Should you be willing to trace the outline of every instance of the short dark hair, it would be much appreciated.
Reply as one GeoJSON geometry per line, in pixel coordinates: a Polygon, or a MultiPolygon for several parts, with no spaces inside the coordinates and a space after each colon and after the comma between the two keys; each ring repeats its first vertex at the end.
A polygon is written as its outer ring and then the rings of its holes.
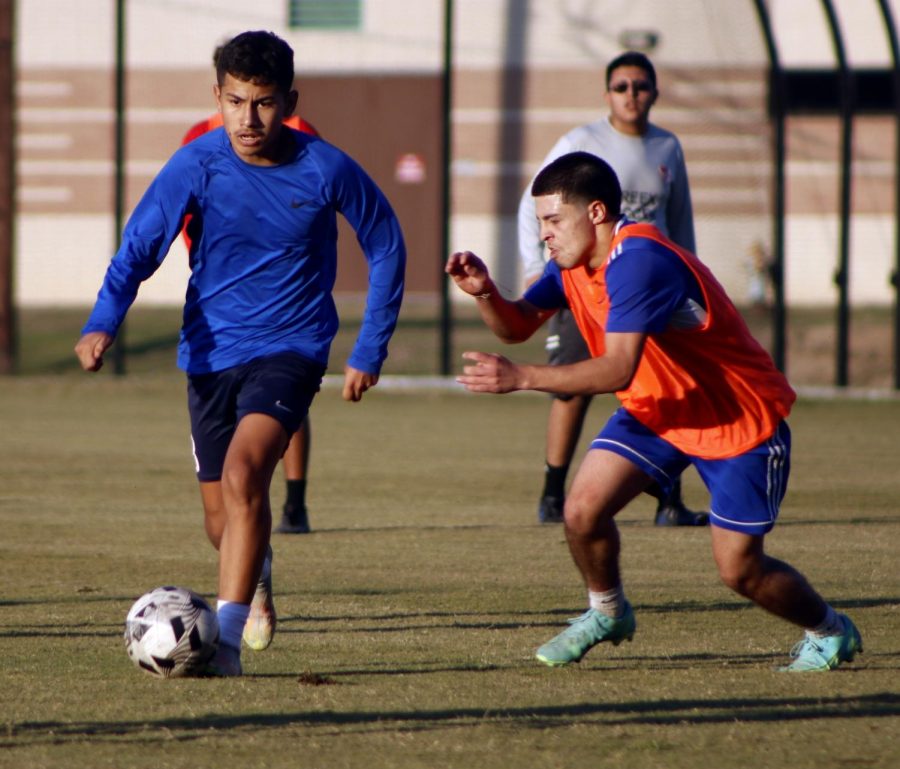
{"type": "Polygon", "coordinates": [[[606,71],[606,85],[609,86],[612,72],[619,67],[632,66],[643,69],[647,75],[655,90],[657,83],[655,69],[649,58],[645,54],[635,51],[627,51],[614,58],[607,66],[606,71]]]}
{"type": "Polygon", "coordinates": [[[602,159],[588,152],[580,151],[566,154],[556,159],[543,168],[532,183],[531,194],[536,197],[557,194],[562,196],[563,202],[578,201],[586,204],[598,200],[604,204],[610,217],[618,217],[621,211],[621,189],[619,181],[613,169],[602,159]]]}
{"type": "Polygon", "coordinates": [[[280,92],[287,94],[292,90],[294,75],[294,54],[292,49],[287,43],[272,32],[260,31],[249,31],[238,35],[222,46],[214,56],[219,86],[223,85],[226,73],[238,79],[259,84],[275,84],[280,92]]]}

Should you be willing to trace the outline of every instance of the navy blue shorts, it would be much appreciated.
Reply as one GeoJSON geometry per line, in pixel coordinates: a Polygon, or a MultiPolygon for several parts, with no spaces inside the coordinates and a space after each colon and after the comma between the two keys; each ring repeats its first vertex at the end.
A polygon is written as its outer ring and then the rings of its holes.
{"type": "Polygon", "coordinates": [[[674,480],[690,465],[694,466],[710,493],[710,522],[716,526],[753,535],[764,534],[773,528],[785,492],[790,472],[791,435],[787,423],[782,420],[772,437],[750,450],[735,457],[715,460],[705,459],[685,454],[647,428],[623,409],[619,407],[591,444],[591,448],[611,451],[630,460],[656,481],[668,494],[674,480]]]}
{"type": "Polygon", "coordinates": [[[261,413],[272,417],[282,424],[288,436],[297,431],[306,418],[314,396],[318,392],[326,367],[296,353],[286,352],[256,359],[247,363],[213,373],[188,375],[188,405],[191,422],[191,436],[197,476],[200,481],[220,481],[225,456],[239,421],[249,413],[261,413]]]}

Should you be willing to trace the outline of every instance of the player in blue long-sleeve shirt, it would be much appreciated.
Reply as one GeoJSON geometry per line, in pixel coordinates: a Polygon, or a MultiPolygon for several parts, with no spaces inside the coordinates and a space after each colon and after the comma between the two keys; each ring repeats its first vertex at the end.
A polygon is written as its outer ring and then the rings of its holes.
{"type": "Polygon", "coordinates": [[[220,552],[219,585],[220,648],[211,671],[221,675],[241,675],[240,636],[255,649],[268,646],[276,623],[271,594],[271,571],[269,487],[273,471],[319,387],[339,322],[332,295],[336,272],[337,212],[353,226],[369,267],[369,291],[360,334],[345,367],[343,398],[356,402],[378,379],[402,300],[405,251],[401,230],[391,207],[377,186],[351,158],[325,141],[282,126],[295,107],[293,51],[284,41],[269,32],[248,32],[231,39],[219,55],[214,93],[225,124],[180,149],[159,173],[132,214],[75,351],[84,370],[97,371],[142,283],[156,271],[190,213],[190,270],[177,363],[187,373],[192,439],[208,537],[220,552]]]}

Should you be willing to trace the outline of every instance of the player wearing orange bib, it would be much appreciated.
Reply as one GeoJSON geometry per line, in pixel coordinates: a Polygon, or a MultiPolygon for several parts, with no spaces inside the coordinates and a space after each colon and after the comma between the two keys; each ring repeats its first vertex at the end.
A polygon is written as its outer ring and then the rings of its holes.
{"type": "Polygon", "coordinates": [[[468,251],[452,254],[445,269],[463,291],[476,297],[484,322],[505,342],[526,341],[558,308],[569,307],[590,349],[591,359],[568,365],[518,365],[499,355],[468,351],[461,381],[470,391],[498,393],[527,390],[578,395],[615,393],[622,404],[592,443],[565,502],[564,519],[569,550],[587,585],[589,609],[537,651],[537,659],[551,667],[578,662],[594,644],[632,639],[636,626],[634,611],[626,599],[619,572],[620,540],[613,516],[655,480],[665,491],[689,464],[695,467],[709,490],[712,549],[721,579],[726,585],[770,612],[807,630],[785,671],[830,670],[862,650],[861,636],[851,620],[828,605],[797,570],[764,553],[764,535],[773,528],[787,484],[790,466],[790,432],[785,420],[796,395],[753,336],[718,282],[699,260],[667,239],[652,225],[634,224],[620,215],[621,191],[615,174],[606,162],[584,151],[558,157],[538,174],[532,186],[541,235],[550,257],[543,274],[517,302],[504,299],[497,291],[482,260],[468,251]]]}
{"type": "MultiPolygon", "coordinates": [[[[616,173],[622,188],[622,212],[634,221],[652,223],[676,243],[692,252],[696,250],[690,186],[683,150],[677,136],[650,121],[651,111],[660,97],[654,65],[645,54],[627,50],[608,63],[605,75],[607,116],[572,129],[557,141],[540,166],[573,151],[587,151],[607,161],[616,173]]],[[[543,485],[538,507],[538,520],[543,523],[561,522],[568,474],[592,397],[552,394],[545,443],[543,485]]],[[[518,244],[525,285],[529,286],[541,275],[547,260],[536,217],[534,200],[528,188],[521,197],[518,214],[518,244]]],[[[587,359],[591,355],[568,308],[556,312],[548,323],[546,347],[550,364],[569,364],[587,359]]],[[[680,480],[675,480],[667,495],[654,483],[646,491],[658,500],[653,520],[657,526],[707,526],[709,514],[690,510],[684,502],[680,480]]]]}
{"type": "Polygon", "coordinates": [[[593,357],[602,356],[609,305],[605,277],[610,264],[619,269],[647,269],[656,259],[665,260],[662,267],[654,267],[657,283],[672,264],[672,252],[678,256],[696,280],[699,288],[694,311],[688,310],[682,322],[646,338],[642,355],[628,388],[616,393],[626,411],[651,430],[687,454],[712,459],[731,457],[749,450],[774,433],[779,422],[788,415],[795,396],[783,375],[775,369],[769,356],[749,332],[744,321],[708,268],[690,253],[663,237],[654,226],[619,220],[614,230],[610,259],[597,271],[585,266],[560,272],[565,296],[593,357]],[[624,265],[631,258],[635,265],[624,265]],[[643,253],[658,254],[647,258],[643,253]]]}

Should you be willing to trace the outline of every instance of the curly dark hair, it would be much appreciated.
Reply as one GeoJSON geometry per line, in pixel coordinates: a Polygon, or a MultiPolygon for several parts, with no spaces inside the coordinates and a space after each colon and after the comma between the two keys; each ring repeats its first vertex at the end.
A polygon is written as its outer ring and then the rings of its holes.
{"type": "Polygon", "coordinates": [[[222,86],[226,73],[240,80],[256,83],[275,84],[282,93],[289,93],[293,87],[294,71],[294,51],[287,43],[272,32],[260,31],[248,31],[238,35],[219,48],[214,56],[218,84],[222,86]]]}

